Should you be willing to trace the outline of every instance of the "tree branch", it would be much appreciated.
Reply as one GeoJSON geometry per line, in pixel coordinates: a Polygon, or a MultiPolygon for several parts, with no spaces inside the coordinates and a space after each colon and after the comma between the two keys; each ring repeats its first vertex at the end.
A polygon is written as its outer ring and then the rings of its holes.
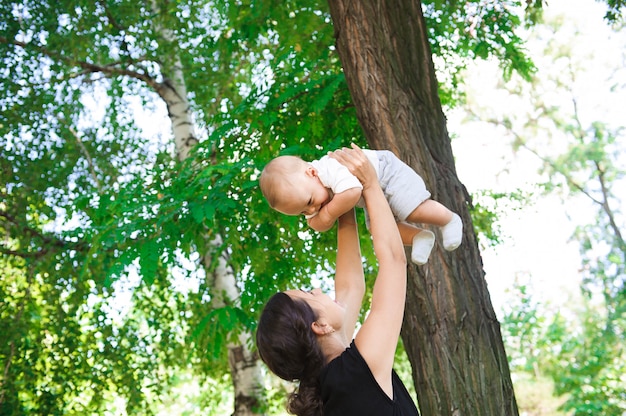
{"type": "Polygon", "coordinates": [[[609,204],[609,192],[606,186],[604,175],[604,171],[601,167],[599,163],[595,161],[596,170],[598,173],[598,179],[600,183],[603,199],[602,208],[607,215],[609,219],[609,223],[615,234],[620,249],[626,253],[626,243],[622,237],[620,229],[615,220],[614,214],[609,204]]]}
{"type": "MultiPolygon", "coordinates": [[[[32,44],[0,36],[0,43],[10,44],[25,49],[31,49],[45,56],[65,63],[72,66],[78,67],[85,70],[74,76],[79,76],[88,73],[102,73],[108,77],[121,76],[127,76],[137,80],[142,81],[155,90],[161,89],[161,84],[148,74],[127,69],[119,66],[123,62],[112,62],[108,64],[96,64],[69,58],[57,52],[48,49],[42,46],[32,44]]],[[[144,60],[133,60],[130,62],[135,64],[144,60]]]]}
{"type": "Polygon", "coordinates": [[[42,247],[47,247],[37,251],[32,251],[12,250],[0,245],[0,253],[24,258],[41,258],[55,248],[72,248],[78,250],[80,250],[88,246],[86,242],[80,241],[75,243],[66,241],[58,238],[48,236],[31,227],[23,226],[13,215],[6,211],[0,209],[0,217],[1,217],[20,228],[23,236],[30,236],[31,238],[40,239],[42,247]]]}
{"type": "MultiPolygon", "coordinates": [[[[87,161],[89,169],[91,176],[94,181],[99,192],[103,191],[102,190],[101,184],[97,176],[94,165],[93,160],[80,137],[79,133],[71,126],[67,127],[72,136],[74,137],[87,161]]],[[[59,121],[61,122],[63,121],[59,117],[59,121]]]]}
{"type": "Polygon", "coordinates": [[[116,20],[111,12],[107,2],[103,0],[98,1],[103,9],[104,9],[106,16],[110,23],[112,27],[116,29],[120,37],[120,50],[124,51],[131,62],[133,61],[131,55],[126,38],[125,32],[127,31],[127,28],[123,26],[116,20]]]}

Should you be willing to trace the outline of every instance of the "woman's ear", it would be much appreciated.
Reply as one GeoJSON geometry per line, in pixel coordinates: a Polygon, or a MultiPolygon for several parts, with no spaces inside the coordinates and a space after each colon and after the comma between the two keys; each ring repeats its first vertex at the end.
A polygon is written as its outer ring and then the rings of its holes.
{"type": "Polygon", "coordinates": [[[335,332],[335,329],[330,325],[316,321],[311,324],[311,328],[316,335],[326,335],[335,332]]]}

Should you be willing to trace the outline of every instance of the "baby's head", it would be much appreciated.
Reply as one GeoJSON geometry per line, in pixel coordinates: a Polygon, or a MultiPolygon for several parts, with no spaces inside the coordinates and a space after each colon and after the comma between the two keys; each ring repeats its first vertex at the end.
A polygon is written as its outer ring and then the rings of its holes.
{"type": "Polygon", "coordinates": [[[272,208],[286,215],[309,215],[315,213],[330,199],[328,191],[320,181],[315,168],[297,156],[279,156],[268,163],[262,171],[259,182],[262,193],[272,208]]]}
{"type": "Polygon", "coordinates": [[[282,201],[286,195],[292,194],[292,191],[300,185],[300,173],[303,173],[309,165],[300,158],[295,156],[279,156],[268,163],[263,170],[260,176],[259,183],[262,192],[271,207],[276,209],[276,206],[280,206],[282,201]]]}

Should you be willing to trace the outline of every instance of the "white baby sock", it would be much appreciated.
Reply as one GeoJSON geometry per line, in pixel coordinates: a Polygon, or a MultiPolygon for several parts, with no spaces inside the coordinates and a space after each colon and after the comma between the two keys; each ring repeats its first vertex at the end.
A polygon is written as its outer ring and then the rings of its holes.
{"type": "Polygon", "coordinates": [[[443,246],[445,250],[450,251],[454,250],[460,245],[462,241],[463,231],[463,224],[461,219],[458,215],[454,213],[451,221],[447,224],[441,228],[442,237],[443,241],[443,246]]]}
{"type": "Polygon", "coordinates": [[[413,238],[412,247],[411,258],[412,262],[418,265],[422,265],[426,263],[429,257],[431,251],[434,245],[435,237],[434,233],[428,230],[422,230],[413,238]]]}

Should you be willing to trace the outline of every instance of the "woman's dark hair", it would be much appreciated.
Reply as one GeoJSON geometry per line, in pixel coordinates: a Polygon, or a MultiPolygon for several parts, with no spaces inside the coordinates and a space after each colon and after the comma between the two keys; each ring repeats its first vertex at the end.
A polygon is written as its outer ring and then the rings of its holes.
{"type": "Polygon", "coordinates": [[[313,416],[322,415],[322,405],[320,389],[319,374],[325,363],[325,358],[317,340],[316,335],[311,328],[311,324],[318,318],[315,312],[305,301],[293,299],[283,292],[273,295],[267,303],[260,317],[256,335],[256,342],[260,357],[272,372],[282,379],[289,381],[299,381],[299,385],[296,391],[291,394],[288,400],[287,410],[291,413],[300,416],[313,416]]]}

